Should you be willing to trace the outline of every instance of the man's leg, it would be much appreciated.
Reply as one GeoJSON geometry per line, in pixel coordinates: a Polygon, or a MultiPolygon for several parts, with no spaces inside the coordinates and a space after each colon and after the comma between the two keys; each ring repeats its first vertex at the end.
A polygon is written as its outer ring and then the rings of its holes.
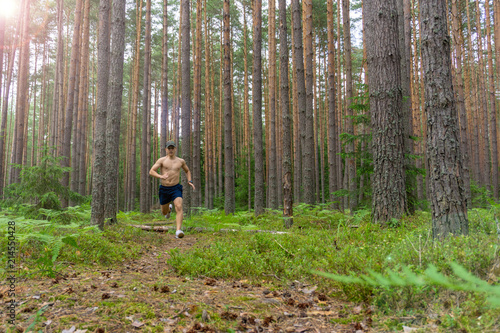
{"type": "Polygon", "coordinates": [[[171,210],[171,202],[168,203],[164,205],[161,205],[161,210],[163,215],[168,219],[170,218],[171,210]]]}
{"type": "Polygon", "coordinates": [[[176,212],[176,222],[177,230],[181,230],[182,226],[183,218],[183,209],[182,205],[183,201],[182,197],[178,197],[174,200],[174,204],[176,212]]]}

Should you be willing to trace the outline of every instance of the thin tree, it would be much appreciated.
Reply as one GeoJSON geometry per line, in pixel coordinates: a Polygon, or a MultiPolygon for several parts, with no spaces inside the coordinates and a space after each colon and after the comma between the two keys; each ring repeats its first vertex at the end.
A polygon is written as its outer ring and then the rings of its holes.
{"type": "Polygon", "coordinates": [[[162,103],[161,110],[160,141],[159,145],[162,157],[164,154],[164,150],[166,143],[167,139],[168,117],[168,14],[168,1],[164,0],[163,5],[163,28],[162,51],[162,103]]]}
{"type": "MultiPolygon", "coordinates": [[[[343,24],[344,46],[345,71],[346,79],[345,85],[346,93],[346,133],[350,135],[354,135],[353,114],[353,110],[351,106],[353,95],[352,70],[352,62],[350,22],[350,0],[342,0],[342,12],[343,24]]],[[[354,150],[354,141],[350,139],[346,145],[346,168],[348,187],[350,193],[349,198],[349,207],[352,212],[357,205],[356,186],[356,162],[353,156],[354,150]]]]}
{"type": "Polygon", "coordinates": [[[305,72],[305,91],[306,103],[304,123],[305,129],[305,137],[303,153],[303,180],[304,202],[310,204],[315,204],[315,187],[314,174],[315,164],[314,153],[315,149],[314,138],[314,126],[313,103],[313,35],[312,12],[312,0],[303,0],[302,4],[304,9],[303,24],[304,40],[305,72]]]}
{"type": "Polygon", "coordinates": [[[278,209],[277,192],[278,181],[277,178],[277,163],[276,140],[276,83],[275,85],[276,77],[276,51],[275,28],[276,23],[275,12],[275,0],[269,0],[269,22],[268,27],[269,51],[268,53],[269,59],[269,116],[270,120],[268,128],[269,128],[269,165],[268,169],[269,207],[273,209],[278,209]]]}
{"type": "Polygon", "coordinates": [[[401,83],[400,56],[398,37],[398,22],[396,0],[370,0],[364,2],[363,11],[365,26],[367,53],[368,77],[370,96],[371,125],[373,130],[373,144],[372,148],[374,169],[372,177],[372,189],[373,193],[372,206],[372,220],[377,223],[385,223],[393,218],[401,218],[407,211],[407,203],[404,168],[404,149],[401,83]]]}
{"type": "Polygon", "coordinates": [[[100,0],[99,13],[99,30],[97,82],[98,86],[97,95],[97,107],[95,111],[94,151],[94,157],[92,175],[92,193],[91,216],[91,223],[98,225],[101,230],[104,228],[105,198],[104,193],[106,177],[106,131],[108,88],[110,52],[109,22],[110,4],[110,0],[100,0]]]}
{"type": "MultiPolygon", "coordinates": [[[[108,112],[106,126],[106,160],[107,170],[117,170],[119,165],[119,158],[120,126],[122,103],[123,81],[123,72],[125,41],[125,14],[126,0],[113,0],[111,35],[112,33],[111,56],[108,97],[108,112]]],[[[117,186],[118,182],[118,172],[107,172],[105,191],[105,217],[111,223],[116,223],[117,201],[118,190],[117,186]]]]}
{"type": "Polygon", "coordinates": [[[499,195],[498,154],[497,131],[497,113],[496,115],[497,104],[495,94],[495,81],[493,63],[493,57],[492,44],[490,19],[490,9],[489,0],[485,0],[486,24],[487,43],[488,65],[489,88],[490,116],[491,138],[491,151],[492,169],[491,178],[492,190],[494,198],[498,200],[499,195]]]}
{"type": "MultiPolygon", "coordinates": [[[[301,197],[301,201],[306,201],[304,192],[305,188],[309,187],[313,184],[305,182],[305,157],[305,152],[306,130],[305,126],[306,120],[306,90],[304,72],[304,56],[302,36],[301,11],[299,0],[292,0],[293,30],[293,46],[294,50],[293,69],[296,74],[297,105],[298,111],[298,129],[300,137],[301,157],[301,161],[296,160],[295,163],[301,163],[301,197]]],[[[310,172],[312,175],[312,167],[310,172]]],[[[312,198],[308,198],[309,201],[312,198]]]]}
{"type": "Polygon", "coordinates": [[[448,33],[446,15],[447,6],[445,0],[420,0],[421,15],[422,61],[424,71],[425,93],[425,109],[428,116],[427,147],[427,157],[429,165],[429,199],[431,203],[433,238],[443,238],[450,234],[468,234],[468,224],[466,198],[463,184],[459,135],[457,127],[456,110],[451,73],[450,40],[448,33]]]}
{"type": "Polygon", "coordinates": [[[328,51],[328,131],[328,155],[329,177],[329,189],[330,197],[329,199],[332,203],[333,208],[338,208],[338,198],[333,194],[338,190],[337,183],[338,168],[337,157],[337,134],[336,110],[335,59],[335,46],[333,6],[333,0],[328,0],[327,7],[328,51]]]}
{"type": "Polygon", "coordinates": [[[293,193],[292,170],[292,118],[290,111],[289,104],[288,65],[289,67],[288,54],[287,20],[286,13],[286,0],[279,0],[279,23],[280,45],[280,102],[283,130],[282,142],[283,152],[282,162],[283,176],[282,182],[283,190],[283,213],[285,218],[284,223],[286,227],[291,227],[293,223],[293,193]]]}
{"type": "MultiPolygon", "coordinates": [[[[182,88],[181,92],[182,96],[182,157],[188,166],[191,166],[191,100],[190,77],[190,71],[191,67],[190,62],[190,0],[181,0],[182,12],[182,31],[181,35],[182,41],[181,45],[182,61],[182,74],[182,88]]],[[[191,191],[185,190],[183,196],[183,212],[188,215],[190,214],[191,202],[191,191]]],[[[182,177],[182,183],[185,189],[189,187],[187,183],[187,179],[184,174],[182,177]]]]}
{"type": "Polygon", "coordinates": [[[196,35],[194,51],[194,97],[193,120],[193,163],[192,167],[193,173],[193,181],[195,186],[198,190],[193,195],[193,206],[200,207],[202,203],[201,198],[201,132],[201,61],[202,54],[201,49],[202,27],[202,0],[197,0],[196,5],[196,35]]]}
{"type": "Polygon", "coordinates": [[[263,213],[265,198],[264,173],[263,131],[262,126],[262,58],[261,52],[262,44],[262,0],[255,0],[253,8],[253,64],[252,85],[253,115],[254,153],[255,165],[254,169],[255,181],[255,196],[254,205],[255,215],[257,216],[263,213]]]}
{"type": "Polygon", "coordinates": [[[150,209],[151,183],[148,171],[150,167],[151,162],[148,158],[148,153],[150,150],[150,145],[148,145],[148,141],[149,135],[148,130],[148,126],[150,122],[150,107],[151,101],[149,92],[152,86],[149,84],[150,74],[151,52],[151,0],[146,0],[146,7],[145,32],[144,64],[143,87],[143,101],[142,105],[143,109],[142,116],[142,127],[141,166],[141,177],[140,206],[141,213],[149,213],[150,209]]]}
{"type": "MultiPolygon", "coordinates": [[[[64,129],[64,135],[62,145],[62,151],[61,155],[63,158],[60,164],[64,167],[70,167],[71,143],[73,123],[73,118],[75,103],[75,92],[77,95],[79,86],[77,81],[78,61],[80,54],[80,39],[81,35],[80,26],[81,26],[82,0],[77,0],[75,14],[71,56],[69,74],[69,80],[66,101],[64,129]]],[[[62,185],[68,188],[70,175],[69,172],[65,172],[62,179],[62,185]]],[[[61,201],[63,207],[67,205],[67,200],[63,198],[61,201]]]]}
{"type": "MultiPolygon", "coordinates": [[[[17,100],[16,107],[15,124],[13,148],[13,157],[12,162],[20,167],[23,163],[23,156],[26,144],[24,132],[27,125],[25,119],[29,111],[29,85],[28,81],[29,77],[29,60],[30,56],[29,51],[29,28],[30,6],[30,0],[23,0],[22,5],[23,10],[21,39],[23,42],[20,50],[19,61],[19,66],[17,100]]],[[[11,182],[19,182],[20,168],[13,165],[11,168],[11,182]]]]}
{"type": "Polygon", "coordinates": [[[463,39],[460,26],[461,22],[461,16],[458,10],[457,0],[451,0],[452,28],[453,44],[455,47],[454,58],[455,56],[455,74],[456,82],[455,86],[456,90],[456,103],[460,121],[460,142],[462,161],[462,174],[467,201],[470,203],[471,193],[470,184],[469,161],[468,133],[467,122],[467,114],[465,105],[463,76],[462,63],[463,60],[462,55],[463,39]]]}
{"type": "Polygon", "coordinates": [[[232,109],[231,76],[231,64],[230,53],[231,49],[230,30],[230,0],[224,0],[223,9],[224,44],[224,183],[225,193],[224,209],[226,214],[232,214],[235,210],[235,200],[234,191],[235,187],[234,182],[234,155],[232,119],[233,118],[232,109]]]}

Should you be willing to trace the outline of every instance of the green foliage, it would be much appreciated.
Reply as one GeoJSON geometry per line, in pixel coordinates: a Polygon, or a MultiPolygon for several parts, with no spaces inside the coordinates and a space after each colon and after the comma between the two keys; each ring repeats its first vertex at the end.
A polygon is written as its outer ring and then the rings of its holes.
{"type": "Polygon", "coordinates": [[[438,271],[437,267],[431,264],[422,274],[415,274],[409,266],[403,266],[400,272],[389,269],[383,274],[369,269],[367,275],[341,275],[315,271],[316,274],[344,283],[351,283],[376,287],[387,289],[394,287],[399,288],[409,286],[421,287],[428,286],[434,286],[443,287],[448,290],[473,292],[483,294],[491,307],[496,308],[500,308],[500,285],[491,285],[472,274],[462,266],[452,261],[449,265],[453,271],[454,276],[448,276],[438,271]]]}
{"type": "MultiPolygon", "coordinates": [[[[23,167],[20,172],[20,182],[11,184],[5,188],[5,199],[3,206],[24,206],[27,217],[36,218],[44,218],[43,213],[40,217],[40,209],[61,211],[61,206],[60,197],[78,203],[84,202],[85,198],[62,185],[60,181],[64,173],[69,172],[70,168],[61,167],[60,164],[62,157],[53,157],[50,149],[45,147],[40,151],[41,159],[38,165],[30,167],[23,167]]],[[[16,164],[16,167],[20,168],[22,167],[16,164]]]]}

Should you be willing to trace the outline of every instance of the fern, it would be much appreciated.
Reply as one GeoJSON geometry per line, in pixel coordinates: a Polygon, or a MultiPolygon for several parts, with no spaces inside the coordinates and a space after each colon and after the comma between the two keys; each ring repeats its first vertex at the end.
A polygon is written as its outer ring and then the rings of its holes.
{"type": "Polygon", "coordinates": [[[430,265],[421,275],[414,274],[409,267],[403,267],[401,274],[392,270],[387,270],[385,274],[369,270],[367,275],[340,275],[316,271],[312,273],[343,283],[350,284],[358,284],[384,288],[412,286],[440,286],[449,290],[474,292],[483,294],[487,297],[486,299],[492,308],[500,308],[500,285],[490,285],[485,281],[475,276],[462,266],[454,262],[450,263],[454,276],[446,276],[437,270],[434,265],[430,265]]]}

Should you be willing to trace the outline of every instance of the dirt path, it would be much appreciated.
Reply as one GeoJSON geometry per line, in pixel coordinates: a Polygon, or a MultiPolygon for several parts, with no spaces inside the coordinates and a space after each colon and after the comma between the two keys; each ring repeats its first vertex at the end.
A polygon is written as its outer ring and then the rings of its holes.
{"type": "MultiPolygon", "coordinates": [[[[26,330],[35,319],[37,311],[44,313],[37,319],[36,331],[49,332],[181,332],[370,332],[371,312],[358,306],[339,302],[315,291],[315,287],[295,281],[286,290],[273,288],[272,283],[276,277],[270,277],[261,284],[251,284],[247,281],[216,280],[204,277],[193,279],[177,276],[167,264],[168,251],[174,248],[185,251],[197,243],[198,235],[187,235],[181,240],[173,238],[172,234],[158,234],[165,239],[161,247],[150,246],[138,260],[120,263],[110,270],[74,268],[68,265],[55,280],[47,278],[19,282],[17,300],[21,319],[17,321],[19,331],[26,330]],[[358,320],[351,321],[352,316],[358,320]]],[[[2,309],[0,321],[6,322],[6,313],[2,309]]]]}

